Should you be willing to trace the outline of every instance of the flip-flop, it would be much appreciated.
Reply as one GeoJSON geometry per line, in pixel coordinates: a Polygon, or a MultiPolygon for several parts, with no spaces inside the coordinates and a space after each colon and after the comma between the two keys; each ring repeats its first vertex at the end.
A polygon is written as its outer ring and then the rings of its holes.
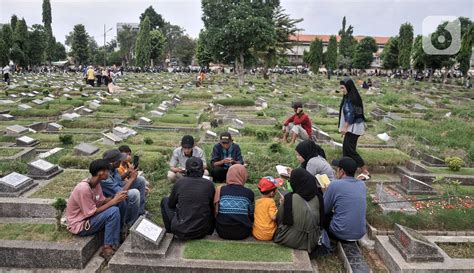
{"type": "Polygon", "coordinates": [[[363,173],[362,173],[358,175],[357,179],[364,181],[370,180],[371,176],[363,173]]]}

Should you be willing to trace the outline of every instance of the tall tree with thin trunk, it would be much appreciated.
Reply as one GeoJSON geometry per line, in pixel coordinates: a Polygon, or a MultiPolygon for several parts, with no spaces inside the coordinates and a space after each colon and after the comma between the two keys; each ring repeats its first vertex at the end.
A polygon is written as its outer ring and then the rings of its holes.
{"type": "Polygon", "coordinates": [[[472,48],[474,44],[474,25],[471,25],[469,29],[465,32],[462,38],[461,44],[461,48],[456,58],[459,63],[459,68],[463,74],[463,77],[465,77],[469,71],[471,58],[472,54],[472,48]]]}
{"type": "Polygon", "coordinates": [[[43,0],[42,9],[42,20],[45,32],[45,42],[46,46],[45,51],[45,57],[48,62],[51,63],[52,57],[54,54],[56,43],[55,39],[52,32],[52,18],[51,5],[50,0],[43,0]]]}
{"type": "Polygon", "coordinates": [[[309,52],[304,51],[304,61],[310,66],[313,73],[318,73],[323,60],[323,41],[317,38],[311,42],[309,52]]]}
{"type": "Polygon", "coordinates": [[[377,45],[375,39],[369,36],[368,36],[364,38],[358,43],[354,52],[353,63],[354,68],[361,69],[365,69],[370,68],[372,62],[374,58],[373,54],[378,50],[377,45]]]}
{"type": "Polygon", "coordinates": [[[150,21],[148,17],[145,18],[140,25],[140,30],[138,34],[137,41],[135,46],[136,64],[138,66],[143,67],[150,64],[150,58],[152,50],[150,35],[150,21]]]}
{"type": "Polygon", "coordinates": [[[86,31],[84,25],[79,24],[74,26],[74,29],[72,35],[71,48],[71,52],[70,54],[74,59],[77,64],[87,65],[91,58],[91,54],[89,46],[89,36],[86,31]]]}
{"type": "Polygon", "coordinates": [[[14,32],[17,24],[18,18],[14,13],[11,17],[10,21],[10,25],[12,29],[13,33],[14,32]]]}
{"type": "Polygon", "coordinates": [[[13,33],[12,28],[10,25],[6,24],[2,26],[2,37],[3,41],[8,49],[11,49],[13,45],[13,33]]]}
{"type": "Polygon", "coordinates": [[[337,40],[336,36],[332,35],[329,40],[326,53],[325,56],[324,63],[327,69],[332,69],[332,70],[336,69],[337,65],[337,54],[338,56],[337,49],[337,40]]]}
{"type": "Polygon", "coordinates": [[[382,57],[383,67],[385,69],[392,69],[390,70],[396,69],[399,67],[398,62],[399,49],[398,42],[398,36],[396,36],[390,38],[387,44],[386,44],[382,53],[382,57]]]}
{"type": "Polygon", "coordinates": [[[164,27],[165,23],[165,22],[162,16],[156,12],[154,8],[151,6],[149,6],[140,16],[140,23],[142,23],[145,18],[148,17],[150,21],[150,27],[152,30],[157,28],[161,29],[164,27]]]}
{"type": "Polygon", "coordinates": [[[400,26],[399,33],[398,46],[399,44],[399,53],[398,60],[399,66],[403,69],[408,69],[410,68],[411,60],[411,54],[413,43],[414,36],[413,31],[413,26],[409,23],[405,23],[400,26]]]}

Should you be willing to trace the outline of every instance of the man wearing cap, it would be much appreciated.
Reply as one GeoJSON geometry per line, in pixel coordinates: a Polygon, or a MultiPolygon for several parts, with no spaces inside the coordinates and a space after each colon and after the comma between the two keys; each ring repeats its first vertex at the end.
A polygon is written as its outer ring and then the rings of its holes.
{"type": "Polygon", "coordinates": [[[105,197],[109,198],[120,192],[125,191],[127,192],[127,199],[118,204],[121,213],[122,223],[130,228],[140,215],[145,214],[145,192],[146,186],[143,179],[137,179],[138,173],[136,170],[131,170],[130,174],[127,178],[123,179],[122,178],[117,170],[123,160],[126,160],[126,155],[122,153],[118,149],[106,151],[103,155],[103,159],[109,162],[111,166],[111,170],[108,178],[100,182],[105,197]]]}
{"type": "Polygon", "coordinates": [[[303,107],[301,102],[296,102],[292,104],[295,113],[284,122],[283,130],[284,134],[283,139],[284,142],[288,142],[288,135],[291,134],[291,144],[295,143],[297,137],[303,140],[311,139],[312,135],[312,127],[310,119],[308,115],[303,112],[303,107]]]}
{"type": "Polygon", "coordinates": [[[170,196],[162,199],[161,206],[161,210],[164,224],[167,232],[172,233],[178,238],[183,240],[198,239],[212,233],[214,229],[214,208],[213,203],[215,191],[213,183],[206,179],[202,178],[204,171],[203,161],[199,158],[195,157],[190,157],[186,162],[186,176],[178,180],[173,187],[170,196]]]}
{"type": "Polygon", "coordinates": [[[233,140],[231,134],[227,132],[225,132],[220,135],[220,142],[214,145],[211,156],[211,163],[212,167],[211,176],[213,177],[213,181],[217,183],[223,183],[226,179],[227,171],[229,167],[235,164],[240,164],[244,165],[244,161],[242,157],[240,148],[238,144],[233,143],[233,140]]]}
{"type": "Polygon", "coordinates": [[[205,155],[202,149],[194,145],[194,138],[189,135],[184,135],[181,141],[181,147],[174,149],[173,153],[170,160],[170,171],[168,171],[167,177],[169,181],[174,182],[183,176],[185,172],[186,162],[189,158],[194,157],[200,158],[202,160],[204,168],[204,175],[209,175],[207,169],[205,155]]]}
{"type": "Polygon", "coordinates": [[[367,190],[365,184],[361,181],[354,178],[355,173],[357,169],[357,164],[352,158],[344,157],[339,160],[333,160],[332,165],[337,167],[336,176],[337,179],[330,183],[324,195],[324,206],[326,217],[330,220],[325,228],[330,238],[347,241],[353,241],[358,240],[363,237],[366,232],[366,196],[367,190]]]}

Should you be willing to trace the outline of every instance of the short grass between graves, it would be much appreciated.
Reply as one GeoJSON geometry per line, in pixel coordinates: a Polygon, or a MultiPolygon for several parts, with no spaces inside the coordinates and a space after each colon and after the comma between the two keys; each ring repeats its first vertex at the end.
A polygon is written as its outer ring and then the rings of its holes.
{"type": "Polygon", "coordinates": [[[275,244],[267,243],[232,242],[226,241],[199,240],[186,242],[183,255],[184,259],[216,260],[233,261],[271,262],[292,262],[293,258],[291,249],[280,246],[275,244]]]}
{"type": "Polygon", "coordinates": [[[462,258],[473,259],[474,257],[474,242],[451,243],[441,243],[437,242],[436,244],[446,252],[446,254],[452,258],[462,258]]]}
{"type": "Polygon", "coordinates": [[[66,242],[72,240],[73,237],[74,236],[64,229],[57,231],[55,225],[51,224],[26,224],[15,223],[11,224],[0,224],[0,240],[16,240],[37,241],[66,242]]]}
{"type": "Polygon", "coordinates": [[[1,157],[10,157],[15,155],[22,151],[21,149],[15,148],[17,149],[13,148],[3,147],[1,148],[0,149],[0,153],[1,157]]]}
{"type": "Polygon", "coordinates": [[[438,174],[442,174],[461,175],[470,175],[474,176],[474,168],[462,168],[458,171],[453,171],[451,170],[447,167],[427,167],[428,170],[433,173],[438,174]]]}
{"type": "Polygon", "coordinates": [[[65,170],[65,171],[52,179],[47,185],[36,192],[30,197],[33,198],[45,198],[52,199],[60,197],[63,198],[68,198],[73,189],[78,183],[84,179],[89,177],[91,175],[85,170],[65,170]]]}

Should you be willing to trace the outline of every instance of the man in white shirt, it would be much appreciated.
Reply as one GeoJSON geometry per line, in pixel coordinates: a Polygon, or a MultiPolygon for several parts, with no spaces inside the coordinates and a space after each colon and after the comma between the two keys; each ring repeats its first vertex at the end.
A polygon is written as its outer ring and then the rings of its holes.
{"type": "Polygon", "coordinates": [[[175,148],[171,157],[169,165],[170,165],[170,169],[168,172],[167,177],[169,181],[174,182],[185,175],[185,168],[187,159],[191,157],[195,157],[200,158],[203,162],[205,171],[203,175],[210,175],[206,169],[207,168],[206,164],[205,155],[202,149],[194,145],[194,138],[189,135],[184,135],[181,141],[181,147],[175,148]]]}

